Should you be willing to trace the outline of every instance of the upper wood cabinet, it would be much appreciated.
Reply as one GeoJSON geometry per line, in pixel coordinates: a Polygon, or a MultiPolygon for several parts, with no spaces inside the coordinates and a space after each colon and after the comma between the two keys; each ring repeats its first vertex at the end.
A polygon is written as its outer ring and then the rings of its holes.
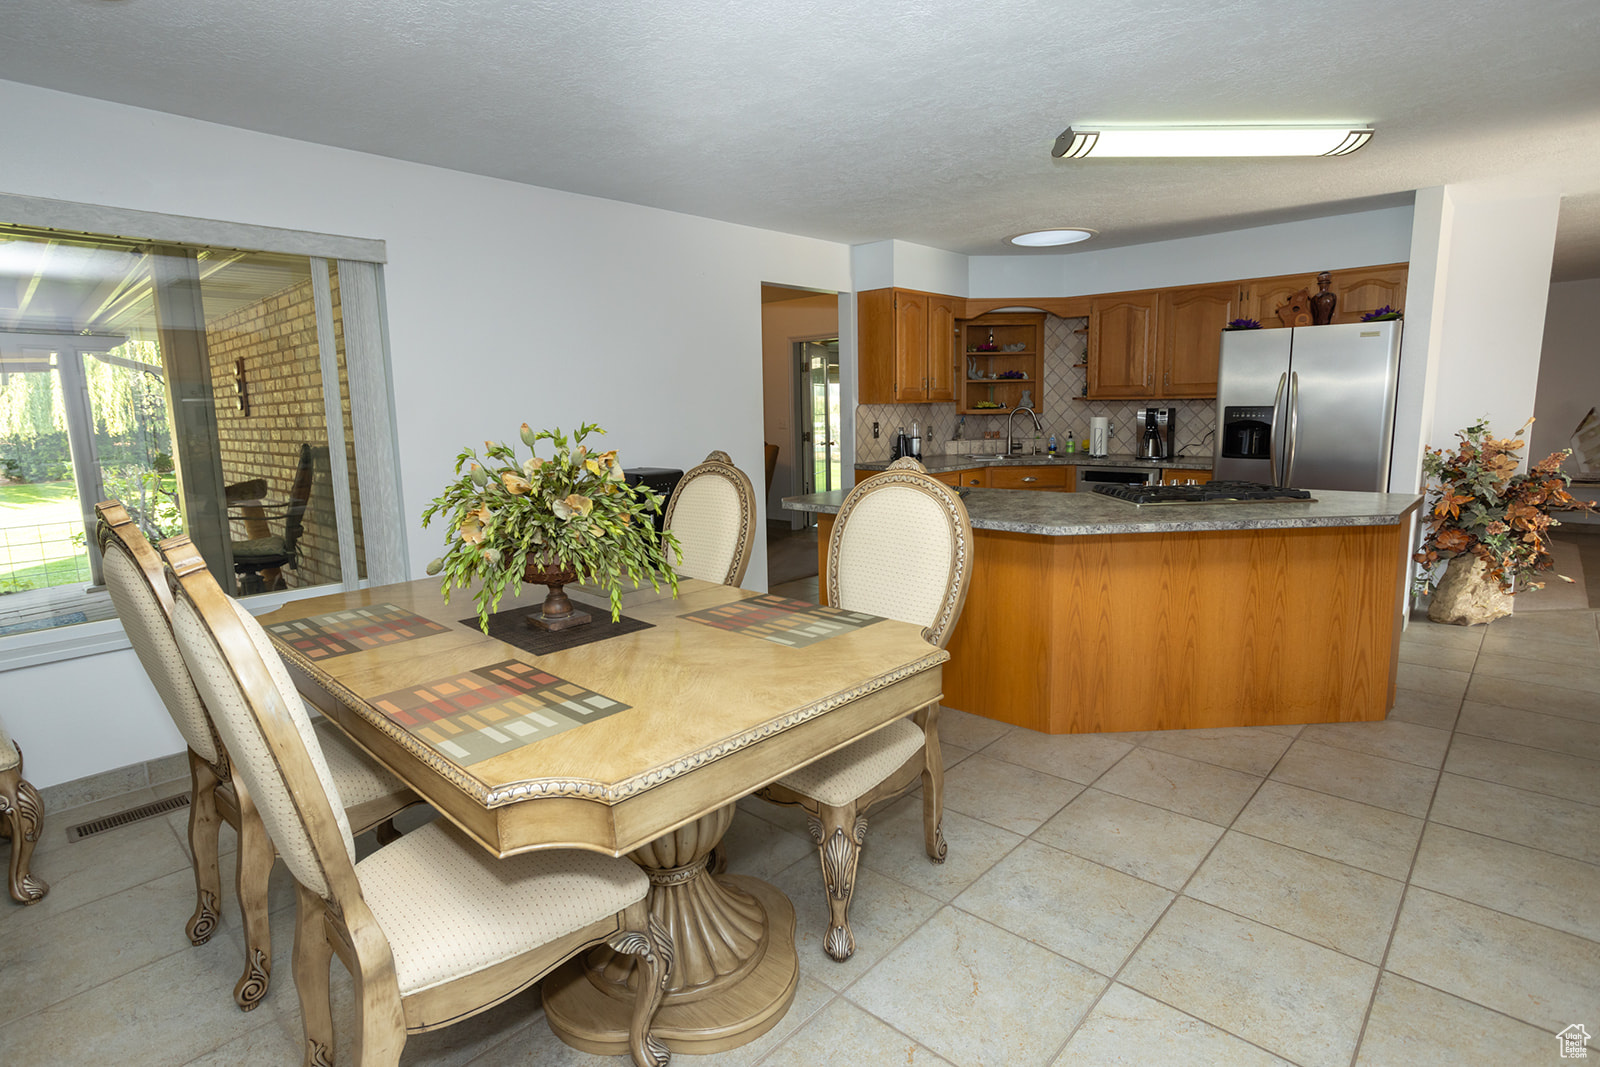
{"type": "Polygon", "coordinates": [[[959,298],[903,289],[877,289],[858,293],[858,399],[861,404],[948,402],[955,399],[955,319],[959,298]]]}
{"type": "MultiPolygon", "coordinates": [[[[1408,271],[1408,264],[1392,264],[1381,266],[1330,271],[1331,279],[1330,291],[1338,297],[1333,320],[1334,324],[1359,322],[1362,316],[1387,305],[1399,311],[1404,309],[1408,271]]],[[[1250,294],[1248,317],[1258,319],[1264,328],[1282,327],[1275,311],[1302,288],[1314,296],[1318,291],[1315,273],[1253,280],[1248,283],[1250,294]]]]}
{"type": "Polygon", "coordinates": [[[1095,398],[1138,398],[1152,396],[1156,379],[1154,372],[1158,292],[1150,291],[1094,299],[1091,303],[1088,328],[1088,396],[1095,398]]]}
{"type": "Polygon", "coordinates": [[[1158,304],[1157,337],[1161,355],[1155,396],[1163,398],[1216,397],[1217,389],[1221,333],[1229,321],[1240,316],[1242,289],[1238,283],[1228,283],[1161,290],[1158,304]]]}

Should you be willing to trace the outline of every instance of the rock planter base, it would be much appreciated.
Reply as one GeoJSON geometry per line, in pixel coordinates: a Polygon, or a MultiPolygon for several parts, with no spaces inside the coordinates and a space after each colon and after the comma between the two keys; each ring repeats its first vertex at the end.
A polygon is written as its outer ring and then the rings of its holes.
{"type": "Polygon", "coordinates": [[[1445,573],[1432,594],[1427,614],[1432,622],[1463,626],[1484,623],[1512,614],[1512,596],[1503,590],[1499,584],[1485,579],[1484,574],[1487,567],[1483,560],[1469,554],[1452,558],[1448,563],[1445,573]]]}

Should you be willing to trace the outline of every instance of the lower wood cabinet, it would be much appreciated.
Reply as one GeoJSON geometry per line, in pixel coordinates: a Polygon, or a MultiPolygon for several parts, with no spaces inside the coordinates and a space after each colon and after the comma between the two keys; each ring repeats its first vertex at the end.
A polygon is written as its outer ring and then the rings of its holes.
{"type": "Polygon", "coordinates": [[[988,487],[990,483],[989,476],[991,471],[987,468],[972,468],[967,469],[930,472],[931,477],[950,486],[979,487],[988,487]]]}
{"type": "Polygon", "coordinates": [[[1061,492],[1072,492],[1075,487],[1075,468],[1068,464],[1032,466],[996,466],[988,469],[989,480],[988,485],[992,488],[1041,490],[1061,492]]]}

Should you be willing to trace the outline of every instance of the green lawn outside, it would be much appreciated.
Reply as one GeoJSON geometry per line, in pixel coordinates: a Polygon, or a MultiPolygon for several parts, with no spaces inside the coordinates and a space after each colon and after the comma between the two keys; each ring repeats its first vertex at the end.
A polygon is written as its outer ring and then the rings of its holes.
{"type": "Polygon", "coordinates": [[[75,535],[82,541],[82,516],[73,483],[67,482],[0,485],[0,592],[12,592],[90,579],[87,546],[74,542],[75,535]]]}

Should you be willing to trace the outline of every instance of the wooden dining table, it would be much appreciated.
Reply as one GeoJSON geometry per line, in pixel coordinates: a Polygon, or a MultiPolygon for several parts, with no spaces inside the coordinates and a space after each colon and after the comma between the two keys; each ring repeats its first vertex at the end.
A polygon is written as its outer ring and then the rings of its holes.
{"type": "MultiPolygon", "coordinates": [[[[261,617],[306,699],[484,848],[500,858],[539,849],[576,848],[632,857],[651,876],[651,913],[673,939],[673,969],[654,1033],[676,1052],[709,1053],[740,1046],[775,1026],[792,1001],[798,977],[793,906],[778,888],[753,877],[711,873],[708,862],[743,796],[940,698],[944,651],[923,640],[921,627],[690,579],[680,579],[678,597],[644,588],[626,595],[622,613],[637,628],[558,651],[524,651],[530,640],[513,629],[505,642],[480,631],[468,589],[446,602],[435,578],[295,601],[261,617]]],[[[595,1054],[626,1053],[632,963],[602,946],[547,977],[543,990],[549,1024],[566,1043],[595,1054]]],[[[537,607],[545,589],[531,586],[499,605],[509,623],[537,607]]],[[[600,623],[611,618],[607,602],[571,588],[600,623]]]]}

